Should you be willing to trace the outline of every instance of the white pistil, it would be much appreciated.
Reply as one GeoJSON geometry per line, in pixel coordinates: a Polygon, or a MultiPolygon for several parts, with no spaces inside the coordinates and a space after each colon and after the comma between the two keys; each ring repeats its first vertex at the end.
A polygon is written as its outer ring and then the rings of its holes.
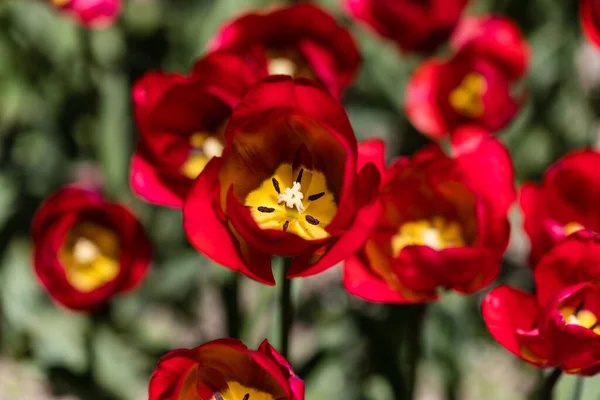
{"type": "Polygon", "coordinates": [[[87,264],[92,262],[96,260],[100,253],[98,248],[95,243],[85,238],[79,238],[76,242],[73,248],[73,256],[78,263],[83,264],[87,264]]]}
{"type": "Polygon", "coordinates": [[[223,151],[224,147],[219,140],[213,137],[209,137],[205,139],[202,145],[202,151],[205,156],[209,158],[218,157],[222,156],[223,151]]]}
{"type": "Polygon", "coordinates": [[[301,191],[301,186],[299,182],[294,182],[292,188],[286,188],[283,193],[279,194],[277,199],[278,203],[285,202],[288,208],[296,208],[299,213],[303,212],[304,208],[302,200],[305,197],[301,191]]]}
{"type": "Polygon", "coordinates": [[[287,75],[294,76],[296,70],[296,66],[294,62],[286,58],[274,58],[269,61],[268,66],[268,71],[270,75],[287,75]]]}

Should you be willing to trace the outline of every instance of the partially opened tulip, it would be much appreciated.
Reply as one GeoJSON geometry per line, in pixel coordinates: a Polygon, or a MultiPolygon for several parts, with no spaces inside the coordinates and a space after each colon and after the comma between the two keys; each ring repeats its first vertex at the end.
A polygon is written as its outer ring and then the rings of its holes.
{"type": "Polygon", "coordinates": [[[590,231],[582,230],[568,237],[545,255],[535,269],[535,294],[530,294],[504,285],[494,289],[484,299],[482,311],[487,326],[493,337],[507,349],[526,361],[541,367],[559,367],[569,374],[592,375],[600,371],[600,288],[597,284],[600,280],[600,237],[590,231]]]}
{"type": "Polygon", "coordinates": [[[37,276],[54,301],[74,310],[93,310],[110,299],[115,294],[133,289],[142,281],[149,267],[151,252],[151,246],[140,223],[131,212],[121,205],[107,202],[97,193],[73,187],[64,187],[43,203],[35,214],[32,227],[32,237],[34,244],[34,265],[37,276]]]}
{"type": "Polygon", "coordinates": [[[360,157],[355,136],[342,106],[317,82],[301,78],[294,79],[284,76],[272,76],[255,85],[234,110],[224,134],[225,146],[222,157],[213,158],[195,182],[186,200],[183,211],[185,232],[194,247],[216,262],[266,284],[275,284],[271,269],[271,257],[276,255],[294,258],[287,276],[292,277],[313,275],[336,264],[360,247],[376,223],[380,210],[377,199],[379,172],[371,161],[375,156],[360,157]]]}
{"type": "Polygon", "coordinates": [[[248,65],[243,59],[232,53],[216,52],[204,57],[197,62],[188,76],[158,72],[150,72],[137,81],[133,89],[134,112],[140,135],[140,142],[132,160],[130,178],[132,190],[151,203],[180,208],[193,182],[213,156],[221,156],[225,142],[223,132],[233,108],[238,104],[247,90],[261,78],[267,75],[266,69],[248,65]]]}
{"type": "Polygon", "coordinates": [[[584,33],[587,38],[596,48],[600,48],[600,3],[596,0],[580,0],[580,9],[579,7],[581,25],[584,33]]]}
{"type": "Polygon", "coordinates": [[[50,3],[55,7],[71,16],[78,22],[88,28],[105,28],[113,24],[120,14],[123,0],[50,0],[50,3]]]}
{"type": "Polygon", "coordinates": [[[449,60],[435,58],[425,61],[415,72],[408,83],[405,108],[410,121],[421,133],[435,140],[444,138],[457,128],[466,124],[476,125],[493,133],[498,131],[510,122],[520,109],[521,97],[513,95],[513,86],[523,75],[527,68],[529,57],[528,46],[518,28],[511,20],[503,17],[488,16],[484,18],[470,19],[458,30],[453,42],[456,52],[449,60]]]}
{"type": "Polygon", "coordinates": [[[429,0],[425,1],[399,0],[344,0],[344,6],[353,17],[365,23],[380,35],[393,41],[404,51],[410,51],[427,52],[433,50],[448,39],[457,25],[469,0],[429,0]]]}
{"type": "MultiPolygon", "coordinates": [[[[507,212],[516,195],[513,184],[514,173],[508,151],[495,139],[478,134],[469,141],[454,142],[454,158],[446,156],[438,145],[432,145],[420,151],[411,158],[400,158],[383,175],[381,195],[384,211],[377,223],[377,228],[360,250],[346,261],[344,267],[344,286],[349,293],[369,301],[395,303],[418,303],[437,299],[441,288],[469,294],[489,285],[499,273],[501,257],[508,244],[509,234],[507,212]]],[[[460,132],[457,137],[471,137],[460,132]]]]}
{"type": "Polygon", "coordinates": [[[352,83],[357,72],[361,59],[356,43],[348,30],[338,24],[332,16],[317,6],[308,4],[297,4],[287,7],[279,8],[271,12],[246,14],[224,25],[213,39],[209,50],[228,50],[244,54],[249,63],[266,66],[270,74],[281,74],[296,77],[316,78],[326,86],[334,96],[339,97],[344,89],[352,83]]]}
{"type": "Polygon", "coordinates": [[[594,150],[579,150],[566,155],[551,166],[545,173],[541,184],[525,183],[520,191],[520,202],[524,215],[524,228],[531,241],[530,264],[533,268],[545,253],[571,233],[585,228],[600,233],[600,217],[598,213],[598,206],[600,202],[600,179],[598,175],[598,167],[600,163],[600,153],[594,150]]]}
{"type": "Polygon", "coordinates": [[[149,400],[290,400],[304,400],[304,383],[294,372],[288,361],[265,340],[257,350],[251,350],[235,339],[218,339],[191,350],[184,349],[173,351],[165,355],[159,362],[157,369],[153,372],[149,387],[149,400]]]}

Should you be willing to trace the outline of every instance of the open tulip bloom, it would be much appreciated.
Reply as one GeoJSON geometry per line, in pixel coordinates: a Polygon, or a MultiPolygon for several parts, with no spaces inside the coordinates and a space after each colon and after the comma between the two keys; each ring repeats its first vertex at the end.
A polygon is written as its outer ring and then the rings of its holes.
{"type": "Polygon", "coordinates": [[[294,372],[288,361],[265,340],[257,350],[250,350],[237,339],[218,339],[191,350],[183,349],[170,352],[161,359],[151,378],[149,388],[149,400],[304,400],[304,383],[294,372]]]}
{"type": "Polygon", "coordinates": [[[415,71],[408,84],[406,95],[406,113],[411,123],[423,134],[433,139],[440,139],[448,135],[457,128],[466,124],[476,125],[493,133],[507,125],[520,109],[521,98],[513,96],[512,87],[526,72],[529,56],[528,46],[519,29],[513,22],[504,17],[489,16],[466,19],[458,29],[452,43],[456,53],[448,60],[434,58],[426,61],[415,71]]]}
{"type": "Polygon", "coordinates": [[[222,157],[213,158],[194,183],[183,208],[185,230],[189,240],[197,249],[213,260],[263,283],[275,284],[271,269],[272,255],[294,257],[287,277],[308,276],[320,272],[341,261],[361,246],[375,224],[380,211],[378,199],[379,172],[371,160],[379,155],[361,155],[353,132],[343,107],[319,84],[308,79],[274,76],[265,79],[252,88],[234,110],[224,133],[225,146],[222,157]]]}
{"type": "Polygon", "coordinates": [[[528,183],[524,184],[520,192],[520,202],[524,217],[524,228],[531,241],[530,265],[534,267],[541,257],[553,247],[571,233],[584,229],[600,232],[600,218],[598,214],[598,206],[600,202],[600,179],[598,175],[598,167],[600,163],[600,153],[594,150],[585,149],[572,152],[560,159],[547,170],[540,184],[528,183]]]}
{"type": "Polygon", "coordinates": [[[134,111],[140,135],[140,141],[132,160],[130,178],[133,191],[148,201],[159,205],[180,208],[195,179],[213,157],[222,155],[225,142],[223,132],[233,108],[239,103],[247,90],[261,78],[267,75],[267,70],[258,66],[251,66],[235,53],[216,52],[199,59],[188,76],[158,72],[150,72],[137,81],[133,89],[134,111]]]}
{"type": "Polygon", "coordinates": [[[307,4],[296,4],[291,6],[278,8],[271,12],[263,13],[248,13],[225,24],[213,38],[210,47],[211,51],[225,50],[243,54],[249,64],[264,66],[271,75],[286,75],[316,79],[325,85],[335,97],[339,97],[345,88],[351,84],[358,70],[361,59],[356,43],[348,30],[338,24],[334,17],[315,5],[307,4]]]}
{"type": "Polygon", "coordinates": [[[97,193],[73,187],[64,187],[43,203],[35,214],[32,226],[32,236],[34,243],[34,265],[37,276],[54,301],[74,310],[92,310],[105,302],[116,293],[132,289],[140,283],[148,270],[151,254],[151,246],[140,223],[129,210],[118,204],[108,203],[97,193]]]}
{"type": "Polygon", "coordinates": [[[499,273],[502,254],[508,244],[509,230],[507,211],[515,196],[511,160],[505,148],[495,139],[481,135],[477,132],[472,136],[465,131],[456,135],[470,140],[453,143],[454,157],[446,156],[438,145],[432,145],[420,151],[411,158],[400,158],[383,175],[381,194],[384,212],[377,223],[377,227],[360,251],[347,260],[344,267],[344,286],[352,294],[370,301],[397,303],[416,303],[438,299],[438,289],[451,289],[464,293],[470,293],[489,285],[499,273]]]}
{"type": "Polygon", "coordinates": [[[567,373],[582,375],[593,375],[600,372],[600,288],[597,283],[600,279],[600,237],[589,231],[580,231],[568,237],[542,258],[535,270],[536,294],[530,294],[505,285],[500,286],[491,291],[484,299],[482,311],[487,326],[493,337],[510,351],[528,362],[541,367],[559,367],[567,373]]]}

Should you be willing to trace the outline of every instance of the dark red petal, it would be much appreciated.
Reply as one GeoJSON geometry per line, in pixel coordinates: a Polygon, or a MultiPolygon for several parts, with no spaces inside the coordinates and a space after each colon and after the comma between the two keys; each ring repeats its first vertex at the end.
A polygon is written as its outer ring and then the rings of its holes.
{"type": "MultiPolygon", "coordinates": [[[[488,329],[494,338],[509,351],[524,359],[522,344],[518,332],[523,331],[529,331],[535,326],[539,311],[534,295],[503,285],[494,289],[484,298],[482,306],[482,312],[484,320],[488,329]]],[[[539,358],[545,358],[544,354],[535,354],[539,358]]]]}
{"type": "Polygon", "coordinates": [[[434,140],[438,140],[448,134],[450,129],[439,106],[439,95],[441,75],[445,72],[445,64],[438,60],[432,59],[421,64],[411,77],[406,90],[405,110],[408,118],[412,125],[422,133],[434,140]]]}
{"type": "Polygon", "coordinates": [[[579,2],[580,6],[579,11],[581,24],[585,35],[592,44],[598,48],[600,48],[600,8],[595,0],[582,0],[579,2]]]}
{"type": "Polygon", "coordinates": [[[344,261],[343,278],[344,288],[351,294],[368,301],[382,303],[418,303],[435,300],[439,297],[436,294],[429,297],[423,297],[417,300],[406,297],[399,291],[394,289],[384,280],[378,275],[374,274],[358,255],[353,255],[344,261]]]}
{"type": "Polygon", "coordinates": [[[154,164],[146,158],[145,154],[138,148],[134,153],[132,158],[130,170],[130,182],[132,190],[139,196],[151,203],[180,209],[183,205],[184,197],[182,193],[178,193],[166,184],[160,176],[154,164]]]}
{"type": "Polygon", "coordinates": [[[370,139],[358,143],[358,148],[357,171],[360,171],[368,162],[372,163],[377,169],[381,177],[383,177],[386,171],[385,164],[385,142],[380,139],[370,139]]]}

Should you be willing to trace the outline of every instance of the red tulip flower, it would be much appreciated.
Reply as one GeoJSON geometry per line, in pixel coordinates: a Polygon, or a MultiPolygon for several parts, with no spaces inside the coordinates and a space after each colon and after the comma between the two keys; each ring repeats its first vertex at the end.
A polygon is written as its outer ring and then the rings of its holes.
{"type": "Polygon", "coordinates": [[[534,266],[544,254],[569,234],[585,228],[600,233],[600,218],[598,214],[598,206],[600,202],[600,180],[597,169],[600,164],[600,153],[592,150],[578,150],[567,155],[560,159],[546,171],[541,184],[526,183],[522,188],[520,194],[520,201],[524,216],[524,228],[531,241],[530,265],[534,266]]]}
{"type": "Polygon", "coordinates": [[[152,203],[173,207],[181,207],[193,181],[213,157],[222,155],[224,143],[223,131],[232,111],[248,89],[262,77],[267,75],[266,70],[250,67],[244,60],[233,54],[217,52],[198,60],[189,76],[159,72],[149,72],[136,83],[133,90],[136,121],[140,132],[140,143],[132,159],[130,181],[135,193],[152,203]]]}
{"type": "Polygon", "coordinates": [[[487,295],[483,303],[483,315],[489,330],[496,340],[510,351],[528,362],[541,367],[560,367],[567,373],[583,375],[593,375],[600,371],[600,288],[597,284],[600,278],[600,237],[588,231],[581,231],[568,237],[542,258],[535,270],[536,294],[531,294],[506,286],[500,286],[487,295]]]}
{"type": "Polygon", "coordinates": [[[257,350],[250,350],[237,339],[219,339],[190,350],[185,349],[169,352],[159,362],[157,369],[153,372],[149,387],[149,400],[177,400],[181,399],[194,400],[256,400],[277,399],[304,400],[304,383],[294,372],[288,361],[265,340],[257,350]]]}
{"type": "Polygon", "coordinates": [[[275,284],[271,269],[271,256],[276,255],[294,257],[287,277],[308,276],[320,272],[343,260],[363,243],[376,221],[380,208],[376,196],[379,184],[379,173],[371,161],[372,155],[361,157],[354,134],[343,107],[317,82],[301,78],[274,76],[262,81],[252,88],[234,110],[225,132],[225,147],[222,157],[212,159],[194,183],[183,208],[185,230],[189,240],[196,248],[214,261],[266,284],[275,284]]]}
{"type": "MultiPolygon", "coordinates": [[[[344,263],[344,286],[349,293],[369,301],[391,303],[417,303],[438,299],[439,289],[451,289],[461,293],[471,293],[489,285],[499,273],[501,257],[508,244],[509,234],[507,211],[515,197],[513,182],[514,174],[508,152],[496,139],[477,134],[472,136],[475,140],[454,140],[452,158],[445,155],[439,146],[432,145],[420,151],[411,158],[400,158],[383,175],[381,194],[384,210],[375,231],[360,250],[344,263]]],[[[464,132],[459,132],[455,138],[470,137],[464,132]]]]}
{"type": "Polygon", "coordinates": [[[580,18],[583,31],[588,39],[596,48],[600,48],[600,3],[596,0],[580,0],[580,18]]]}
{"type": "Polygon", "coordinates": [[[151,246],[140,223],[131,212],[121,205],[107,202],[97,193],[73,187],[65,187],[46,200],[35,214],[32,227],[32,236],[34,244],[34,267],[39,280],[46,289],[54,301],[74,310],[90,310],[97,307],[111,298],[114,294],[132,289],[140,283],[148,270],[151,256],[151,246]]]}
{"type": "Polygon", "coordinates": [[[365,23],[380,35],[393,41],[404,51],[415,51],[426,52],[431,51],[450,38],[453,31],[457,25],[469,0],[427,0],[423,1],[403,0],[344,0],[345,9],[356,19],[365,23]]]}
{"type": "Polygon", "coordinates": [[[51,4],[60,10],[70,15],[81,24],[89,28],[105,28],[113,24],[119,15],[122,7],[122,0],[50,0],[51,4]]]}
{"type": "Polygon", "coordinates": [[[458,30],[453,42],[457,50],[456,54],[448,60],[434,58],[424,62],[415,72],[409,82],[407,88],[405,108],[409,119],[413,125],[425,135],[436,140],[444,137],[461,125],[469,124],[476,125],[493,133],[507,125],[520,109],[520,98],[514,98],[512,91],[513,84],[525,73],[528,62],[528,46],[515,24],[507,18],[493,16],[476,19],[469,19],[458,30]]]}
{"type": "Polygon", "coordinates": [[[338,24],[332,16],[317,6],[306,4],[297,4],[277,10],[267,13],[248,13],[224,25],[211,42],[211,50],[229,50],[245,54],[249,63],[266,66],[271,75],[280,74],[298,77],[316,78],[324,84],[334,96],[339,97],[344,89],[351,84],[360,64],[361,58],[356,44],[349,31],[338,24]]]}

